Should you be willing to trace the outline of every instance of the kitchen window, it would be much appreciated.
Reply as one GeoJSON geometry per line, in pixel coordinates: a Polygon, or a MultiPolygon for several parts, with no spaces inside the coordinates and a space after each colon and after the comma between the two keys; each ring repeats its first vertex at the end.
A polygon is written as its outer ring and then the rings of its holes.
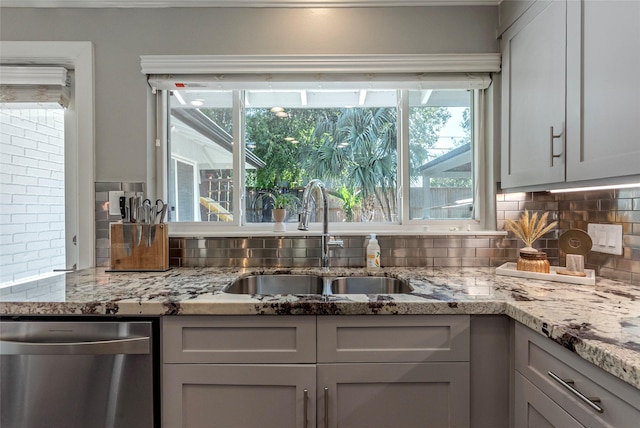
{"type": "Polygon", "coordinates": [[[324,182],[329,192],[329,217],[333,230],[379,230],[383,228],[425,228],[432,224],[459,230],[478,229],[481,223],[478,208],[483,196],[477,169],[478,152],[484,149],[479,126],[484,104],[481,100],[490,81],[488,74],[436,74],[412,73],[390,74],[287,74],[163,75],[152,73],[148,83],[159,95],[158,117],[160,141],[166,144],[167,184],[163,189],[171,209],[169,218],[179,229],[184,222],[191,223],[186,229],[214,231],[218,228],[265,228],[264,223],[273,223],[272,212],[284,193],[289,207],[287,222],[296,223],[301,194],[307,182],[316,178],[324,182]],[[187,204],[196,210],[186,215],[182,210],[187,204]]]}
{"type": "MultiPolygon", "coordinates": [[[[89,42],[66,42],[34,41],[24,42],[0,41],[0,64],[11,67],[21,64],[28,64],[33,67],[51,67],[53,58],[58,66],[68,69],[71,80],[68,108],[64,109],[64,190],[65,196],[64,219],[65,262],[60,266],[67,269],[80,269],[95,266],[95,225],[94,221],[95,201],[94,154],[94,134],[93,45],[89,42]]],[[[28,203],[32,209],[41,212],[42,208],[39,203],[31,204],[33,199],[29,193],[28,203]]],[[[10,262],[5,258],[3,253],[3,274],[9,274],[10,262]]],[[[15,272],[14,281],[23,281],[27,274],[15,272]]],[[[34,77],[29,73],[18,73],[18,78],[34,77]]],[[[3,245],[8,242],[5,235],[6,228],[2,227],[3,245]]],[[[3,206],[8,194],[3,191],[3,206]]]]}
{"type": "Polygon", "coordinates": [[[0,286],[50,275],[56,270],[65,270],[68,260],[74,260],[74,248],[67,244],[65,218],[67,206],[72,207],[75,203],[75,196],[65,195],[65,184],[66,168],[75,168],[73,160],[66,159],[65,135],[67,111],[69,104],[72,72],[62,67],[1,66],[0,71],[0,123],[1,153],[0,168],[3,172],[0,182],[0,189],[3,196],[3,214],[0,224],[2,232],[2,244],[0,248],[3,264],[0,286]]]}
{"type": "Polygon", "coordinates": [[[64,132],[64,109],[56,103],[22,103],[0,103],[0,120],[4,125],[0,129],[2,141],[0,168],[3,172],[0,186],[3,196],[3,215],[0,224],[3,237],[0,253],[4,261],[0,283],[14,282],[21,279],[38,277],[66,267],[65,243],[64,132]]]}

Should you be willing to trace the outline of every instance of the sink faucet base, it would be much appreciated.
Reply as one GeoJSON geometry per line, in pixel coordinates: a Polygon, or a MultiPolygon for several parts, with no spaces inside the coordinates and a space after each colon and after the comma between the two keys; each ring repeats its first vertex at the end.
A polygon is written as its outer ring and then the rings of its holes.
{"type": "Polygon", "coordinates": [[[323,271],[327,271],[329,268],[329,247],[343,247],[343,241],[339,240],[331,239],[328,232],[328,194],[324,183],[317,179],[315,179],[310,181],[304,189],[302,201],[302,210],[298,227],[299,230],[308,230],[308,224],[310,213],[311,215],[310,202],[311,194],[314,188],[318,188],[321,192],[323,211],[323,229],[321,243],[322,252],[321,261],[321,267],[323,271]]]}

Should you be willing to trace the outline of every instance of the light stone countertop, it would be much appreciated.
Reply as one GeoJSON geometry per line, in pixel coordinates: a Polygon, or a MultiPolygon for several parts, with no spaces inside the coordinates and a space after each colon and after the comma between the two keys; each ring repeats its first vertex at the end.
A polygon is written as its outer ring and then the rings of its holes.
{"type": "Polygon", "coordinates": [[[374,274],[363,269],[348,269],[336,268],[327,273],[315,268],[272,269],[206,268],[175,268],[165,272],[107,272],[103,269],[88,269],[0,289],[0,315],[206,315],[305,315],[464,314],[504,314],[549,338],[640,390],[640,287],[598,277],[596,286],[580,285],[496,275],[494,268],[384,268],[375,274],[407,279],[414,290],[411,294],[366,295],[362,294],[321,296],[316,295],[238,295],[223,293],[222,289],[239,277],[255,273],[308,273],[332,277],[374,274]]]}

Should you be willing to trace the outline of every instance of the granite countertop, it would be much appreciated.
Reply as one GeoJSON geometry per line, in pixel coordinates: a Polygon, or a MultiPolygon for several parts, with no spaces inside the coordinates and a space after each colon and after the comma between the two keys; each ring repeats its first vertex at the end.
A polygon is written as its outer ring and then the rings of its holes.
{"type": "Polygon", "coordinates": [[[411,294],[379,295],[362,294],[321,296],[239,295],[223,293],[222,289],[238,277],[254,273],[309,273],[325,276],[369,275],[365,269],[332,269],[328,274],[312,268],[280,269],[200,268],[175,268],[166,272],[133,273],[129,272],[107,272],[103,269],[88,269],[0,289],[0,315],[180,315],[203,314],[262,315],[447,314],[505,314],[553,340],[617,377],[640,389],[640,287],[600,278],[595,285],[580,285],[496,275],[494,268],[434,268],[385,268],[376,274],[408,279],[414,290],[411,294]]]}

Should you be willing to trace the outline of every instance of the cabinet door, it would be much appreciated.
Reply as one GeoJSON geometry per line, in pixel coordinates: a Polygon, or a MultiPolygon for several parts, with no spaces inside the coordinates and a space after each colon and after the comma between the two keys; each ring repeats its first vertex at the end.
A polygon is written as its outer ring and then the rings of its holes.
{"type": "Polygon", "coordinates": [[[469,363],[372,363],[368,364],[318,364],[317,383],[318,407],[318,427],[377,428],[400,427],[404,428],[421,427],[469,427],[469,363]]]}
{"type": "Polygon", "coordinates": [[[585,428],[559,406],[527,380],[523,377],[520,373],[516,372],[514,386],[514,426],[517,428],[585,428]]]}
{"type": "Polygon", "coordinates": [[[640,1],[617,0],[613,1],[573,1],[568,4],[567,58],[567,181],[574,181],[640,175],[640,1]]]}
{"type": "Polygon", "coordinates": [[[536,1],[503,36],[502,89],[502,145],[501,174],[502,188],[512,188],[561,182],[565,180],[564,154],[565,90],[566,1],[536,1]],[[551,127],[554,133],[559,138],[552,138],[551,127]]]}
{"type": "Polygon", "coordinates": [[[315,419],[315,365],[261,365],[173,364],[165,364],[163,370],[162,417],[164,428],[196,428],[200,427],[243,428],[258,428],[313,427],[315,419]],[[307,423],[303,420],[306,414],[307,423]]]}

